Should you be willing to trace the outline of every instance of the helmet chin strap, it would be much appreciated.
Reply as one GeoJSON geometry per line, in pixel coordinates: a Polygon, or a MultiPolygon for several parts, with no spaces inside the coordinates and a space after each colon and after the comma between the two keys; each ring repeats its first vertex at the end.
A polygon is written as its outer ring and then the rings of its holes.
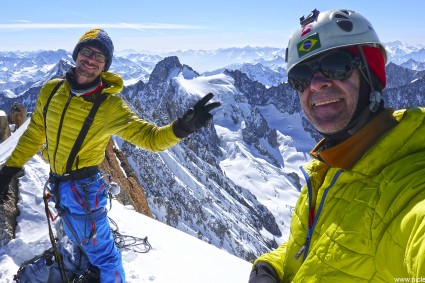
{"type": "Polygon", "coordinates": [[[366,123],[373,112],[372,111],[370,108],[371,103],[368,108],[363,109],[358,118],[351,123],[350,122],[349,126],[352,125],[352,127],[347,127],[349,128],[348,132],[350,135],[351,136],[353,135],[361,129],[366,123]]]}

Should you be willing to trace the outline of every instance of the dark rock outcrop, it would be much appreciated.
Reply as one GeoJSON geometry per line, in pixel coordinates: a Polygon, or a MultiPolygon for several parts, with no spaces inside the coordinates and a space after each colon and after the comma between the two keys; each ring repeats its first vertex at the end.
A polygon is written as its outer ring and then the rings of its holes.
{"type": "Polygon", "coordinates": [[[126,205],[132,205],[136,211],[152,218],[152,216],[144,191],[139,182],[135,173],[130,166],[124,154],[114,146],[114,142],[111,139],[105,152],[105,159],[100,167],[103,172],[110,174],[114,182],[115,182],[121,187],[121,192],[116,196],[117,200],[126,205]]]}

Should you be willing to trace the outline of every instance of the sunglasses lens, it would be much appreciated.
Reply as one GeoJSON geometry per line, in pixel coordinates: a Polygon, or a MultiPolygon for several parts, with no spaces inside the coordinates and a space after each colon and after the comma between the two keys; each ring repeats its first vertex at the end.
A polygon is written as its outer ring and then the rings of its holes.
{"type": "Polygon", "coordinates": [[[288,74],[288,81],[291,87],[296,90],[300,92],[304,91],[310,84],[312,76],[313,75],[312,70],[309,65],[304,64],[300,64],[291,69],[291,70],[288,74]]]}
{"type": "Polygon", "coordinates": [[[312,77],[316,71],[320,71],[328,78],[334,80],[344,80],[351,76],[354,68],[357,67],[357,63],[350,53],[341,50],[329,54],[321,58],[308,61],[295,66],[291,70],[288,74],[288,81],[291,87],[299,92],[303,92],[310,85],[312,77]]]}
{"type": "Polygon", "coordinates": [[[329,78],[333,80],[343,80],[348,78],[352,74],[354,63],[351,55],[345,52],[336,52],[329,55],[323,58],[320,64],[320,68],[322,73],[329,78]]]}

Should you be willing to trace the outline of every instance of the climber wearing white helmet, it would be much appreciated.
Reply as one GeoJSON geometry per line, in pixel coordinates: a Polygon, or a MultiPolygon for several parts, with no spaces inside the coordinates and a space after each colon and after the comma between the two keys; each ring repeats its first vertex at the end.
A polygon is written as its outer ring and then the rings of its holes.
{"type": "Polygon", "coordinates": [[[306,179],[306,184],[301,193],[292,216],[289,239],[276,249],[260,256],[255,260],[249,279],[250,283],[294,282],[394,282],[399,278],[425,278],[425,108],[415,107],[396,111],[385,107],[382,92],[386,85],[386,52],[370,22],[358,13],[350,10],[336,10],[321,12],[314,10],[309,16],[300,18],[300,26],[291,37],[286,52],[288,83],[297,92],[304,113],[323,138],[311,151],[312,160],[301,169],[306,179]]]}

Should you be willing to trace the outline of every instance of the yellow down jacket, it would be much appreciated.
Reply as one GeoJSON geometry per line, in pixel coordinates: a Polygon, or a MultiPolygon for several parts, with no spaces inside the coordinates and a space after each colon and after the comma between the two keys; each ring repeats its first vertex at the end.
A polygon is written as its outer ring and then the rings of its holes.
{"type": "Polygon", "coordinates": [[[393,112],[399,123],[374,144],[350,170],[330,167],[315,159],[303,167],[307,183],[301,193],[293,214],[288,241],[272,252],[261,255],[254,264],[260,261],[269,263],[276,271],[281,282],[425,282],[425,108],[414,108],[393,112]],[[314,210],[314,221],[309,233],[309,208],[314,210]]]}
{"type": "MultiPolygon", "coordinates": [[[[32,115],[30,123],[27,129],[21,137],[15,149],[10,157],[6,162],[6,166],[21,167],[43,146],[47,136],[47,146],[43,151],[43,155],[49,162],[52,172],[62,175],[66,169],[66,164],[72,148],[93,103],[81,97],[71,96],[69,84],[65,81],[59,88],[49,104],[46,119],[46,130],[44,123],[43,109],[51,92],[60,80],[56,79],[45,84],[40,91],[35,110],[32,115]]],[[[143,120],[133,113],[121,98],[115,95],[123,89],[123,82],[120,76],[109,72],[104,72],[100,75],[105,85],[101,95],[109,96],[101,105],[96,114],[94,120],[74,161],[72,170],[79,169],[90,166],[98,165],[103,162],[105,149],[112,135],[116,135],[139,147],[147,149],[155,152],[164,150],[176,144],[180,139],[175,136],[172,129],[172,124],[162,127],[158,127],[143,120]]]]}

